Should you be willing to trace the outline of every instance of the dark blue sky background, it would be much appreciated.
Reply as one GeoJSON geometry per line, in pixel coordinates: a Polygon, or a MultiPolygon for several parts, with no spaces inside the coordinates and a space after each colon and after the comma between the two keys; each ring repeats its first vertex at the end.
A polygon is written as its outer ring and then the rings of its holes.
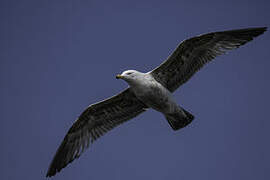
{"type": "MultiPolygon", "coordinates": [[[[0,180],[6,180],[29,179],[27,180],[45,179],[46,171],[53,156],[67,131],[79,114],[90,104],[116,94],[128,85],[124,82],[115,79],[115,75],[127,69],[134,69],[146,72],[160,64],[182,40],[205,32],[262,26],[270,26],[270,3],[266,0],[249,1],[245,0],[179,1],[142,1],[64,0],[58,1],[38,0],[1,0],[0,5],[0,100],[0,117],[1,121],[0,132],[1,143],[0,180]]],[[[114,129],[100,139],[79,158],[54,177],[55,180],[84,179],[90,180],[103,179],[117,180],[122,179],[148,179],[219,180],[238,179],[252,180],[256,179],[265,180],[270,179],[269,164],[270,160],[269,125],[270,90],[269,79],[270,53],[269,49],[270,33],[269,31],[250,43],[219,58],[205,67],[175,93],[176,102],[194,114],[196,119],[187,128],[174,132],[160,113],[151,110],[128,122],[114,129]]]]}

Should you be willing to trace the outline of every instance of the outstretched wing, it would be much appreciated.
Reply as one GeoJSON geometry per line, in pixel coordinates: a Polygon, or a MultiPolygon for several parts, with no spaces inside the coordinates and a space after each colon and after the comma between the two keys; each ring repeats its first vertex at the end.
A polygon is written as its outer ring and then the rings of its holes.
{"type": "Polygon", "coordinates": [[[69,130],[60,146],[57,151],[51,163],[48,171],[46,176],[53,176],[68,164],[72,162],[76,158],[78,158],[89,145],[89,140],[91,143],[104,134],[108,131],[120,124],[136,116],[145,111],[146,106],[136,98],[132,91],[128,88],[119,94],[112,97],[101,102],[91,105],[82,113],[69,130]]]}
{"type": "Polygon", "coordinates": [[[165,61],[157,68],[150,72],[156,80],[160,82],[164,86],[172,92],[176,90],[179,86],[183,84],[205,64],[209,62],[217,56],[223,54],[228,50],[235,49],[244,44],[252,40],[266,31],[266,26],[261,28],[252,28],[210,33],[194,37],[186,40],[179,44],[179,45],[169,58],[165,61]]]}

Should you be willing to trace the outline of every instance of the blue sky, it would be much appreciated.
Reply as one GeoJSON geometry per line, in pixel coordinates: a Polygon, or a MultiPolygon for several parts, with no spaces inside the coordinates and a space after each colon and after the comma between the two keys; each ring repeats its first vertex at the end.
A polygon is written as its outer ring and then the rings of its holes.
{"type": "MultiPolygon", "coordinates": [[[[269,26],[269,1],[264,0],[250,1],[238,0],[216,1],[120,1],[62,0],[58,1],[16,0],[1,0],[0,5],[1,32],[0,37],[0,92],[1,144],[0,179],[45,179],[46,171],[53,156],[67,131],[74,121],[88,105],[116,94],[128,85],[115,79],[115,75],[127,69],[134,69],[144,72],[150,71],[167,58],[181,41],[196,35],[209,32],[251,27],[269,26]]],[[[230,179],[261,180],[270,178],[269,168],[270,154],[269,139],[270,135],[269,126],[270,89],[269,80],[270,53],[269,49],[270,33],[266,33],[244,46],[216,59],[205,67],[175,92],[174,97],[179,104],[193,113],[195,119],[189,127],[174,132],[160,113],[151,110],[114,129],[97,141],[79,158],[54,177],[55,180],[84,179],[109,179],[113,180],[126,179],[150,179],[161,180],[165,179],[206,180],[213,179],[226,180],[230,179]]]]}

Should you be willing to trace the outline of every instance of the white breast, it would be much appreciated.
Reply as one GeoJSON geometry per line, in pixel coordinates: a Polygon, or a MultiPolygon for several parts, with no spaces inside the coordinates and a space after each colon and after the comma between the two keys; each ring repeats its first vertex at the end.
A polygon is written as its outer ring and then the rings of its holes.
{"type": "Polygon", "coordinates": [[[158,111],[162,112],[166,112],[174,106],[174,101],[173,101],[171,93],[164,87],[159,83],[149,74],[148,75],[142,78],[138,78],[136,82],[131,87],[132,90],[138,99],[139,99],[143,102],[148,106],[158,111]]]}

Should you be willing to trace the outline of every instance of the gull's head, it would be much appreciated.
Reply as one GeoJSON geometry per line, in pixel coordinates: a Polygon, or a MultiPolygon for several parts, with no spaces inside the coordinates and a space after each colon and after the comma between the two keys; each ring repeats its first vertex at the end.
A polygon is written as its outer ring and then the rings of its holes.
{"type": "Polygon", "coordinates": [[[142,77],[143,77],[144,73],[139,72],[135,70],[129,70],[125,71],[121,74],[116,75],[117,80],[118,79],[122,79],[129,83],[131,83],[142,77]]]}

